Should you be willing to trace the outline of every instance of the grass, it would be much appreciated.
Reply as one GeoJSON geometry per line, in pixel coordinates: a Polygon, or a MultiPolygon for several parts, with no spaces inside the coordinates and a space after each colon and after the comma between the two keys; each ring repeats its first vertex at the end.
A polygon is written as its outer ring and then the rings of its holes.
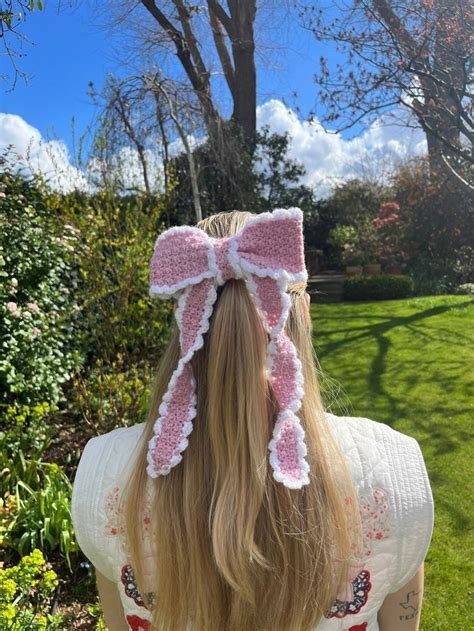
{"type": "Polygon", "coordinates": [[[334,414],[366,417],[386,424],[417,439],[422,449],[432,486],[435,504],[435,526],[431,546],[425,561],[425,589],[421,627],[422,631],[444,630],[471,631],[474,627],[472,578],[474,574],[472,529],[474,506],[472,489],[474,479],[472,428],[474,405],[474,298],[466,296],[437,296],[374,302],[318,304],[312,306],[314,342],[323,373],[322,388],[326,404],[334,414]]]}

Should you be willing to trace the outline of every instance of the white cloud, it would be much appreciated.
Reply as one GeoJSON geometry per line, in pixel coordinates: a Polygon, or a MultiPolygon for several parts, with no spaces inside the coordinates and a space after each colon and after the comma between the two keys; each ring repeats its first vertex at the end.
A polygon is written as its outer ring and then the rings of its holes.
{"type": "MultiPolygon", "coordinates": [[[[373,179],[382,179],[398,161],[426,152],[426,144],[423,133],[419,130],[414,130],[380,119],[375,122],[359,136],[348,140],[335,133],[326,133],[319,123],[300,120],[296,114],[279,100],[272,99],[257,108],[257,126],[269,125],[270,131],[280,133],[288,132],[290,137],[288,157],[302,162],[307,172],[301,182],[315,189],[319,196],[327,195],[335,184],[351,177],[369,177],[373,179]]],[[[98,162],[88,164],[87,173],[83,173],[71,164],[65,143],[57,140],[46,140],[42,138],[40,132],[16,114],[0,114],[0,149],[11,143],[17,152],[22,155],[21,168],[27,172],[41,172],[48,178],[53,188],[65,190],[90,188],[90,175],[97,174],[98,162]]],[[[143,187],[142,176],[137,155],[134,149],[125,147],[117,157],[117,166],[125,161],[127,167],[124,177],[126,187],[143,187]]],[[[159,153],[148,150],[150,179],[153,190],[161,190],[163,171],[159,153]]],[[[170,144],[170,154],[175,155],[183,150],[182,141],[178,138],[170,144]]],[[[196,138],[190,135],[189,142],[193,148],[205,141],[205,137],[196,138]]],[[[157,146],[158,142],[147,145],[157,146]]]]}
{"type": "Polygon", "coordinates": [[[383,179],[395,164],[412,156],[426,152],[426,144],[423,132],[417,129],[409,129],[383,119],[377,120],[359,136],[349,140],[336,133],[327,133],[318,122],[301,121],[294,112],[278,100],[272,99],[257,108],[257,124],[258,128],[268,124],[271,131],[281,133],[288,132],[290,137],[288,157],[302,162],[306,170],[302,183],[314,188],[319,195],[326,195],[335,184],[352,177],[369,177],[373,179],[383,179]]]}
{"type": "Polygon", "coordinates": [[[84,189],[88,187],[84,174],[71,164],[67,148],[63,141],[55,140],[44,140],[38,130],[30,125],[20,115],[0,113],[0,150],[13,144],[13,150],[18,156],[17,164],[18,170],[27,175],[34,173],[41,173],[48,181],[53,189],[68,191],[75,189],[84,189]]]}

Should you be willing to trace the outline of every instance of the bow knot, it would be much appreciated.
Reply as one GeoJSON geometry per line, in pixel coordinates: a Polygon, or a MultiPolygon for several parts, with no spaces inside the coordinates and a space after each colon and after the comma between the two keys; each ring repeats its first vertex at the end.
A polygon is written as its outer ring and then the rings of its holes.
{"type": "Polygon", "coordinates": [[[176,296],[178,303],[175,315],[179,327],[181,356],[159,408],[159,416],[154,425],[154,434],[149,443],[147,472],[152,477],[166,474],[183,459],[181,454],[188,445],[188,436],[192,430],[192,421],[196,414],[195,382],[190,362],[195,351],[202,347],[204,333],[208,330],[210,316],[217,296],[216,287],[233,278],[244,278],[256,307],[271,337],[267,350],[267,366],[271,383],[279,408],[269,449],[274,478],[289,488],[300,488],[309,482],[304,431],[296,414],[300,407],[303,394],[303,375],[295,347],[284,331],[291,301],[287,293],[288,282],[307,281],[307,273],[304,262],[304,246],[302,230],[302,211],[298,208],[288,208],[260,214],[248,220],[238,234],[231,237],[213,238],[197,227],[185,226],[170,228],[158,237],[150,264],[150,294],[165,298],[176,296]]]}
{"type": "Polygon", "coordinates": [[[235,260],[233,266],[229,259],[230,248],[236,237],[226,237],[222,238],[218,238],[213,241],[213,245],[217,266],[218,268],[217,281],[219,285],[223,285],[226,281],[234,278],[238,278],[242,276],[242,271],[235,262],[235,260]]]}

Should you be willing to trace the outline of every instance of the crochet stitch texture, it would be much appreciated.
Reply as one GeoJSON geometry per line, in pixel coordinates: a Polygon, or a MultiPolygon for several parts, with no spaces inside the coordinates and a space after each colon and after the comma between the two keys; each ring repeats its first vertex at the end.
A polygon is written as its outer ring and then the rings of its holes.
{"type": "Polygon", "coordinates": [[[150,264],[150,295],[162,298],[176,297],[177,301],[175,315],[179,329],[181,355],[159,408],[159,416],[154,425],[154,434],[149,442],[147,472],[151,478],[166,474],[182,460],[182,452],[186,449],[196,413],[196,385],[190,362],[193,355],[203,344],[203,336],[209,327],[209,321],[217,295],[217,288],[231,278],[243,278],[270,337],[267,349],[267,369],[278,405],[279,410],[269,447],[274,478],[289,488],[297,489],[309,483],[309,467],[305,459],[306,454],[305,435],[297,414],[301,406],[304,381],[296,349],[284,330],[290,307],[290,298],[287,292],[288,282],[307,281],[307,273],[304,260],[303,219],[302,211],[296,207],[286,209],[280,208],[250,218],[236,236],[222,238],[212,238],[197,227],[185,226],[169,228],[157,238],[150,264]]]}

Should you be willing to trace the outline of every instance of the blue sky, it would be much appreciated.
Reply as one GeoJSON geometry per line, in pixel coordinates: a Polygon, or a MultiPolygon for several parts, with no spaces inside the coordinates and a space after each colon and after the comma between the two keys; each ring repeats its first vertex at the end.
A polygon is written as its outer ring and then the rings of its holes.
{"type": "MultiPolygon", "coordinates": [[[[119,41],[118,35],[100,24],[92,1],[79,3],[75,8],[64,5],[58,12],[57,3],[46,1],[44,10],[29,14],[21,32],[30,40],[31,45],[24,45],[25,57],[19,61],[20,68],[31,76],[27,84],[20,77],[14,90],[10,92],[3,90],[0,97],[0,111],[18,115],[41,132],[42,136],[57,136],[71,146],[71,117],[75,117],[78,133],[82,132],[94,118],[95,110],[87,93],[87,87],[90,80],[100,87],[107,72],[121,73],[121,69],[114,55],[114,48],[119,41]]],[[[277,15],[272,29],[265,33],[265,47],[257,54],[258,88],[258,105],[272,98],[282,99],[291,107],[300,107],[304,116],[315,105],[315,87],[311,78],[322,48],[308,31],[297,26],[296,21],[277,15]],[[298,93],[297,99],[292,96],[295,89],[298,93]]],[[[227,102],[226,90],[222,86],[219,92],[227,102]]],[[[226,102],[221,103],[226,114],[226,102]]]]}

